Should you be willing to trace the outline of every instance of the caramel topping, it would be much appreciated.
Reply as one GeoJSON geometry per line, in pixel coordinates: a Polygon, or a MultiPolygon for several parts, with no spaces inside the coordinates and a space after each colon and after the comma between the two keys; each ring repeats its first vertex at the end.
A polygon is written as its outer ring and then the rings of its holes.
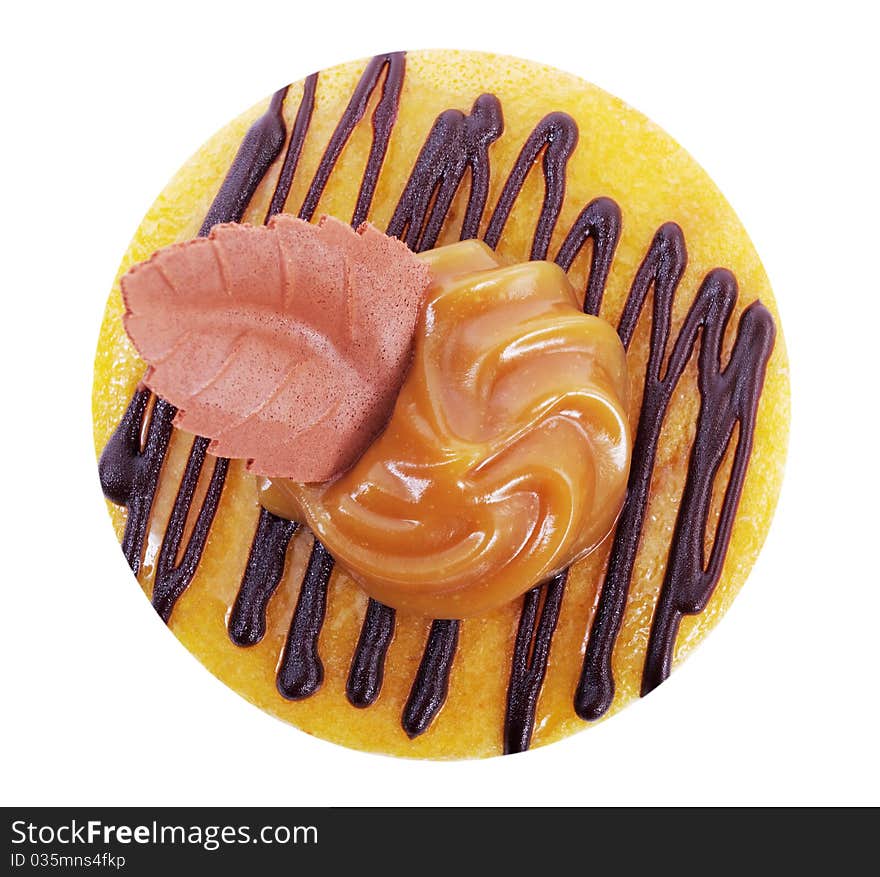
{"type": "Polygon", "coordinates": [[[333,555],[374,598],[395,607],[444,619],[476,615],[511,600],[596,547],[612,528],[624,498],[632,445],[626,413],[627,378],[625,353],[615,330],[601,319],[583,314],[564,270],[546,261],[502,266],[487,245],[468,240],[422,254],[434,277],[416,331],[414,360],[387,427],[348,472],[324,484],[305,484],[282,479],[264,480],[261,490],[263,506],[284,517],[305,522],[333,555]]]}

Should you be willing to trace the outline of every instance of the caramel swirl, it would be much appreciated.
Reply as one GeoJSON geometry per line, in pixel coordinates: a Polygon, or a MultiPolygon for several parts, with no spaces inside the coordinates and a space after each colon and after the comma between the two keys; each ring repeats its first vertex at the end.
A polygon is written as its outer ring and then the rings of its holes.
{"type": "Polygon", "coordinates": [[[467,241],[422,254],[434,277],[416,333],[413,363],[387,427],[351,470],[329,483],[305,484],[276,479],[262,483],[262,502],[272,512],[304,522],[373,597],[396,608],[443,618],[465,618],[508,602],[598,546],[612,528],[624,499],[632,443],[626,414],[627,374],[624,348],[610,324],[582,312],[564,270],[546,261],[502,266],[485,243],[467,241]]]}

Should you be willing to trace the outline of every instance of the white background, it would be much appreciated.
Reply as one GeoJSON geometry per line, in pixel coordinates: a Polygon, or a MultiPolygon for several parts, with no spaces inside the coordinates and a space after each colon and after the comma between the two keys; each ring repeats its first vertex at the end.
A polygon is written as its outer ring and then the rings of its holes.
{"type": "Polygon", "coordinates": [[[0,49],[3,88],[2,335],[2,597],[2,804],[878,803],[878,642],[880,634],[878,500],[878,379],[880,267],[877,23],[870,3],[750,3],[430,2],[165,2],[16,4],[5,10],[0,49]],[[208,674],[165,630],[132,581],[109,526],[95,471],[90,422],[91,365],[102,309],[118,262],[144,211],[180,163],[214,130],[277,86],[339,62],[391,49],[439,46],[495,50],[548,62],[594,81],[646,113],[676,137],[716,179],[751,233],[776,291],[792,363],[793,415],[790,456],[780,505],[761,558],[727,619],[659,692],[597,728],[524,756],[473,763],[419,763],[365,755],[312,739],[252,708],[208,674]],[[256,752],[255,777],[238,777],[229,758],[244,744],[256,752]]]}

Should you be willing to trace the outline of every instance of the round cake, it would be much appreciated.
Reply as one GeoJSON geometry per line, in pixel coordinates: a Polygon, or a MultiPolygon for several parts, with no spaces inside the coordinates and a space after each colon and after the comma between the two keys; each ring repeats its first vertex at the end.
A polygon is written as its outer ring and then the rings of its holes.
{"type": "MultiPolygon", "coordinates": [[[[98,343],[93,396],[94,433],[103,490],[126,558],[153,606],[179,639],[208,669],[250,702],[307,732],[353,748],[415,758],[454,759],[513,753],[550,743],[591,725],[657,687],[718,621],[742,585],[764,540],[780,489],[789,422],[787,360],[775,301],[758,256],[732,209],[698,164],[660,128],[621,101],[574,76],[524,60],[477,52],[423,51],[390,54],[333,68],[281,89],[217,133],[185,164],[157,199],[135,234],[109,299],[98,343]],[[423,257],[459,241],[481,241],[495,266],[556,263],[538,271],[566,273],[580,311],[611,323],[626,353],[628,387],[622,390],[632,447],[616,526],[590,553],[501,605],[438,618],[419,611],[432,603],[406,600],[406,582],[386,592],[404,594],[396,609],[375,598],[313,533],[319,516],[286,517],[242,459],[214,456],[209,439],[175,427],[176,407],[144,386],[145,365],[126,333],[119,278],[169,244],[217,234],[216,226],[235,223],[276,228],[283,213],[314,224],[326,216],[361,229],[365,221],[423,257]]],[[[318,497],[338,508],[339,487],[318,497]]]]}

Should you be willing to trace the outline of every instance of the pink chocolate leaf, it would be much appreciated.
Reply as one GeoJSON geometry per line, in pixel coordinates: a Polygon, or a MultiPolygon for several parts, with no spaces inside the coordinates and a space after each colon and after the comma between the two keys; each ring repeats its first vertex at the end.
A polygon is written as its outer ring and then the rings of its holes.
{"type": "Polygon", "coordinates": [[[253,473],[305,482],[326,481],[350,467],[387,422],[410,362],[413,333],[424,293],[430,282],[430,272],[403,243],[365,223],[356,232],[340,221],[325,216],[316,226],[282,213],[264,227],[235,224],[217,225],[209,236],[166,247],[122,277],[125,330],[149,367],[144,380],[149,388],[179,408],[176,426],[211,439],[211,453],[246,460],[253,473]]]}

